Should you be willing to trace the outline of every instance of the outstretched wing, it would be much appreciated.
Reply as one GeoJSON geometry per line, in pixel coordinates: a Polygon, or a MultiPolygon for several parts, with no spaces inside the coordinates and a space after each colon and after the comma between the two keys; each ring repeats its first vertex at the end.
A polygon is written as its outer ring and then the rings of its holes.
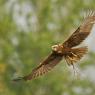
{"type": "Polygon", "coordinates": [[[70,48],[78,45],[88,36],[91,31],[92,28],[94,23],[95,23],[95,11],[93,12],[92,10],[91,13],[90,11],[86,17],[85,16],[84,22],[79,26],[81,27],[78,27],[76,31],[70,36],[68,40],[63,43],[64,46],[66,47],[70,47],[70,48]]]}
{"type": "Polygon", "coordinates": [[[17,79],[12,80],[15,81],[16,81],[24,79],[25,80],[30,80],[37,77],[42,75],[48,72],[49,71],[56,65],[60,62],[63,57],[63,55],[57,54],[55,54],[54,52],[50,54],[38,67],[34,68],[30,74],[26,76],[17,78],[17,79]]]}

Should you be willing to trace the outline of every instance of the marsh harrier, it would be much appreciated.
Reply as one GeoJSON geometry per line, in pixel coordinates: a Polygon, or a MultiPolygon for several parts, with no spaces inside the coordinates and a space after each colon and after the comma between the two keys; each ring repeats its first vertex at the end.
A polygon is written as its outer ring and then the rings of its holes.
{"type": "Polygon", "coordinates": [[[19,77],[13,80],[16,81],[21,80],[25,80],[25,81],[33,79],[45,74],[52,69],[64,58],[66,61],[68,65],[73,65],[83,57],[87,52],[87,47],[83,46],[85,47],[81,47],[77,48],[76,46],[77,46],[82,43],[84,39],[85,41],[85,39],[90,33],[94,23],[95,23],[95,12],[93,11],[92,11],[88,13],[86,17],[85,17],[83,22],[70,37],[63,43],[57,45],[53,45],[51,49],[52,49],[52,51],[50,55],[40,63],[37,67],[33,69],[31,73],[23,77],[19,77]]]}

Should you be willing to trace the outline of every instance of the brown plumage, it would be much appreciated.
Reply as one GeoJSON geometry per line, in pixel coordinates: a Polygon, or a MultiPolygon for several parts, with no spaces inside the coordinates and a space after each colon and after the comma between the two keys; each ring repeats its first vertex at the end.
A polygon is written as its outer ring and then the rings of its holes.
{"type": "Polygon", "coordinates": [[[23,80],[30,80],[37,77],[42,75],[48,72],[49,71],[55,66],[56,66],[64,57],[68,65],[74,65],[74,63],[80,60],[87,52],[87,47],[85,47],[75,48],[75,46],[79,45],[90,33],[94,23],[95,23],[95,12],[91,11],[92,12],[89,12],[87,16],[85,18],[83,22],[71,36],[62,44],[60,44],[52,46],[52,53],[42,62],[35,68],[34,68],[30,74],[23,77],[21,77],[14,79],[14,81],[23,80]]]}

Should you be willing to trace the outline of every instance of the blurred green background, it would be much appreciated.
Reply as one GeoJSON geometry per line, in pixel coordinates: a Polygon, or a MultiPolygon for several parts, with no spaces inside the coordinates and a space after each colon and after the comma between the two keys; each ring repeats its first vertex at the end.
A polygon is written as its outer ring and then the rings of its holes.
{"type": "Polygon", "coordinates": [[[78,65],[80,75],[77,79],[73,74],[73,70],[69,68],[64,60],[51,71],[53,72],[48,73],[48,74],[34,80],[33,80],[26,82],[21,82],[13,83],[11,80],[16,77],[24,75],[29,74],[33,68],[37,66],[51,51],[51,46],[55,44],[57,44],[64,41],[72,32],[74,32],[83,20],[83,10],[86,11],[89,9],[95,9],[95,0],[0,0],[0,95],[95,95],[95,57],[94,46],[95,40],[93,40],[94,36],[93,35],[87,39],[91,39],[84,42],[89,46],[90,46],[88,54],[80,61],[78,65]]]}

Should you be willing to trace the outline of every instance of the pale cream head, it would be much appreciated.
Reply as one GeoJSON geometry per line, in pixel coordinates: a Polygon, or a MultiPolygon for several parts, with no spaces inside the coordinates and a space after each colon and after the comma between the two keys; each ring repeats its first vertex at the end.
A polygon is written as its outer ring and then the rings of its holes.
{"type": "Polygon", "coordinates": [[[52,50],[58,53],[62,53],[63,51],[63,46],[60,44],[56,45],[54,45],[52,46],[52,50]]]}
{"type": "Polygon", "coordinates": [[[53,45],[52,48],[53,51],[57,51],[58,49],[58,45],[53,45]]]}

